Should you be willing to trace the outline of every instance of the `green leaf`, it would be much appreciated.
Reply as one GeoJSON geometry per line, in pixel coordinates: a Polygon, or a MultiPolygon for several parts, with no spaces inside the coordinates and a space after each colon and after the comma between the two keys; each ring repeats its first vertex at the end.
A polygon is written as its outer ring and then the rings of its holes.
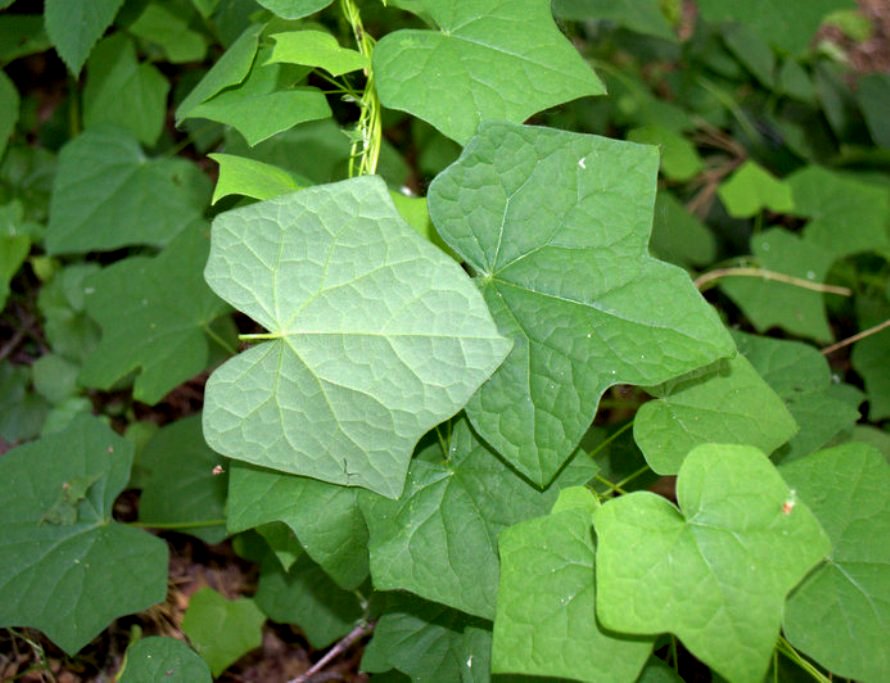
{"type": "MultiPolygon", "coordinates": [[[[0,63],[6,64],[19,58],[48,50],[51,46],[45,31],[43,17],[38,14],[2,14],[0,18],[0,63]]],[[[12,0],[0,0],[0,9],[10,4],[12,0]]]]}
{"type": "MultiPolygon", "coordinates": [[[[462,420],[453,430],[447,463],[439,464],[416,460],[412,463],[404,493],[397,502],[370,496],[360,498],[370,533],[371,572],[375,588],[379,590],[407,590],[424,598],[488,619],[494,618],[498,576],[497,537],[501,530],[519,521],[544,514],[550,509],[558,493],[558,485],[542,492],[521,478],[480,441],[462,420]]],[[[567,467],[562,479],[574,484],[586,483],[595,473],[587,454],[580,454],[579,464],[567,467]]]]}
{"type": "Polygon", "coordinates": [[[78,365],[57,354],[47,353],[36,360],[32,366],[34,389],[52,404],[58,404],[77,393],[77,377],[80,369],[78,365]]]}
{"type": "Polygon", "coordinates": [[[228,600],[211,588],[204,587],[192,595],[182,621],[182,630],[209,667],[214,677],[218,676],[227,668],[245,654],[261,645],[262,638],[261,629],[266,617],[251,599],[243,598],[228,600]]]}
{"type": "Polygon", "coordinates": [[[681,269],[652,259],[648,254],[658,159],[654,148],[604,138],[509,124],[484,124],[456,163],[434,180],[429,192],[431,218],[444,239],[476,272],[478,284],[502,333],[515,339],[511,355],[467,405],[467,414],[480,436],[537,485],[546,485],[572,452],[591,423],[602,392],[614,384],[657,384],[733,353],[734,347],[724,328],[681,269]]]}
{"type": "Polygon", "coordinates": [[[833,550],[829,558],[792,593],[786,605],[784,628],[790,643],[839,676],[877,682],[890,679],[890,652],[886,647],[886,635],[890,630],[890,502],[886,494],[890,485],[890,466],[877,450],[862,444],[848,444],[823,451],[781,467],[781,474],[818,518],[832,542],[833,550]]]}
{"type": "Polygon", "coordinates": [[[674,195],[661,189],[656,197],[653,228],[650,243],[651,252],[661,259],[683,266],[701,266],[713,263],[716,257],[716,241],[713,233],[701,221],[688,211],[674,195]]]}
{"type": "Polygon", "coordinates": [[[887,119],[886,113],[890,108],[890,75],[881,73],[867,74],[857,80],[856,98],[860,106],[873,140],[878,147],[890,148],[890,124],[887,119]]]}
{"type": "Polygon", "coordinates": [[[729,50],[766,88],[772,89],[775,81],[776,57],[770,46],[760,34],[748,24],[734,24],[724,28],[722,32],[724,42],[729,50]]]}
{"type": "Polygon", "coordinates": [[[586,489],[566,489],[561,494],[557,506],[549,516],[526,521],[506,529],[499,537],[501,569],[493,643],[493,672],[566,678],[593,683],[623,682],[635,680],[651,652],[654,639],[624,636],[604,631],[595,618],[594,544],[592,533],[592,515],[597,504],[595,496],[586,489]],[[556,508],[565,502],[568,495],[576,499],[561,509],[556,508]]]}
{"type": "MultiPolygon", "coordinates": [[[[756,277],[727,277],[720,280],[720,287],[741,309],[757,331],[764,332],[775,326],[796,335],[829,342],[833,337],[826,315],[823,293],[807,289],[788,283],[756,277]]],[[[769,271],[788,275],[814,283],[823,283],[834,258],[825,249],[782,228],[773,228],[751,237],[751,248],[760,266],[769,271]]]]}
{"type": "Polygon", "coordinates": [[[264,562],[256,597],[257,605],[274,621],[287,624],[297,624],[305,634],[311,645],[317,649],[326,647],[350,631],[364,613],[357,592],[345,590],[336,585],[307,555],[303,553],[287,572],[278,561],[264,562]]]}
{"type": "Polygon", "coordinates": [[[331,111],[324,95],[319,89],[307,87],[282,89],[279,84],[282,80],[287,81],[287,72],[293,68],[273,64],[266,66],[257,65],[243,82],[190,109],[187,118],[204,118],[234,127],[245,139],[252,146],[280,132],[298,124],[331,116],[331,111]]]}
{"type": "Polygon", "coordinates": [[[169,84],[162,74],[149,63],[139,64],[133,42],[124,33],[117,33],[99,43],[93,51],[88,62],[88,79],[83,93],[84,123],[86,127],[92,128],[102,124],[110,124],[128,131],[144,145],[150,146],[156,143],[164,126],[166,114],[166,101],[169,84]]]}
{"type": "Polygon", "coordinates": [[[790,213],[794,207],[791,188],[787,183],[777,179],[754,161],[748,160],[735,171],[732,176],[718,187],[718,195],[726,208],[729,215],[738,218],[747,218],[755,216],[766,209],[779,213],[790,213]]]}
{"type": "Polygon", "coordinates": [[[189,524],[181,530],[212,544],[221,542],[226,536],[225,508],[228,477],[226,473],[227,461],[209,448],[203,440],[200,415],[180,419],[158,431],[144,447],[139,462],[144,471],[139,508],[140,521],[147,526],[177,524],[189,524]],[[210,526],[196,526],[202,521],[214,521],[210,526]],[[214,470],[218,466],[223,467],[222,471],[214,470]]]}
{"type": "Polygon", "coordinates": [[[258,47],[260,35],[264,27],[263,25],[252,25],[245,29],[238,38],[214,64],[204,77],[180,104],[175,113],[176,124],[180,125],[183,120],[191,115],[193,109],[221,92],[225,89],[239,84],[247,77],[251,70],[258,47]]]}
{"type": "Polygon", "coordinates": [[[659,146],[661,154],[661,170],[665,177],[677,181],[686,181],[691,179],[704,168],[704,164],[696,149],[692,143],[680,134],[670,129],[652,125],[632,129],[626,134],[629,141],[659,146]]]}
{"type": "Polygon", "coordinates": [[[676,474],[687,454],[697,446],[708,443],[720,443],[749,445],[770,453],[790,439],[798,430],[798,426],[780,398],[760,376],[744,356],[738,355],[732,359],[718,363],[716,367],[687,376],[648,390],[657,400],[642,404],[634,420],[634,436],[652,469],[661,475],[676,474]]]}
{"type": "Polygon", "coordinates": [[[793,494],[763,453],[752,447],[708,444],[692,450],[681,467],[676,489],[680,510],[665,499],[648,492],[635,492],[609,501],[593,515],[598,539],[596,566],[597,615],[606,628],[633,634],[675,633],[696,657],[730,680],[739,683],[761,683],[779,632],[786,594],[832,549],[829,541],[813,515],[801,502],[788,509],[793,494]]]}
{"type": "Polygon", "coordinates": [[[285,19],[300,19],[321,10],[330,5],[333,0],[257,0],[258,3],[275,14],[285,19]]]}
{"type": "Polygon", "coordinates": [[[46,0],[44,14],[47,33],[59,55],[73,74],[78,75],[91,50],[97,41],[111,24],[116,14],[123,4],[125,0],[90,0],[90,2],[72,2],[68,0],[46,0]]]}
{"type": "Polygon", "coordinates": [[[835,386],[832,381],[830,368],[826,358],[811,346],[799,342],[773,339],[735,332],[734,336],[740,350],[763,378],[781,397],[800,428],[799,432],[772,457],[778,460],[790,460],[813,452],[853,425],[860,417],[856,408],[831,395],[830,389],[835,386]]]}
{"type": "Polygon", "coordinates": [[[496,0],[443,0],[423,4],[438,30],[398,30],[383,37],[374,50],[373,65],[379,95],[383,106],[406,111],[430,123],[451,138],[463,144],[471,137],[481,121],[493,119],[520,123],[536,112],[579,97],[605,93],[605,87],[553,23],[549,0],[516,0],[506,3],[496,0]],[[436,96],[430,97],[429,83],[436,83],[436,96]]]}
{"type": "Polygon", "coordinates": [[[10,291],[9,284],[18,271],[30,252],[31,242],[29,237],[21,235],[14,236],[0,235],[0,311],[5,307],[10,291]]]}
{"type": "Polygon", "coordinates": [[[746,25],[777,49],[794,54],[802,52],[813,37],[823,17],[830,12],[837,9],[855,7],[850,0],[807,0],[803,2],[775,2],[771,0],[757,0],[741,5],[731,0],[700,0],[698,7],[703,19],[710,22],[737,21],[746,25]]]}
{"type": "Polygon", "coordinates": [[[429,603],[407,595],[393,594],[388,598],[386,612],[381,616],[374,630],[373,638],[365,650],[361,665],[362,670],[374,673],[387,671],[394,668],[406,674],[416,683],[427,681],[460,681],[464,683],[489,683],[491,635],[490,628],[485,622],[439,605],[429,603]]]}
{"type": "Polygon", "coordinates": [[[803,229],[807,242],[820,246],[837,258],[856,253],[890,248],[890,238],[887,227],[887,216],[890,211],[890,198],[884,187],[877,187],[817,166],[809,166],[788,177],[787,181],[792,189],[794,200],[794,214],[811,219],[803,229]]]}
{"type": "Polygon", "coordinates": [[[28,626],[40,629],[69,655],[73,655],[117,617],[142,610],[165,599],[168,550],[164,542],[144,532],[112,521],[111,511],[115,499],[127,484],[132,458],[132,446],[94,418],[81,415],[67,430],[10,451],[0,461],[0,528],[4,529],[0,542],[0,626],[28,626]]]}
{"type": "Polygon", "coordinates": [[[189,21],[196,15],[182,16],[181,11],[157,2],[153,2],[147,6],[138,19],[129,26],[128,30],[131,34],[160,47],[168,61],[172,63],[183,63],[203,60],[207,49],[206,40],[201,34],[189,28],[189,21]]]}
{"type": "Polygon", "coordinates": [[[4,72],[0,69],[0,158],[2,158],[5,152],[7,143],[13,132],[19,117],[19,108],[20,100],[18,92],[14,84],[4,72]]]}
{"type": "Polygon", "coordinates": [[[335,76],[362,69],[370,67],[367,58],[359,52],[341,47],[334,36],[327,32],[314,30],[304,30],[273,34],[269,37],[276,42],[266,63],[281,62],[322,68],[335,76]]]}
{"type": "Polygon", "coordinates": [[[298,477],[234,462],[230,475],[230,491],[227,514],[228,529],[234,533],[276,521],[282,522],[293,530],[307,554],[317,563],[344,589],[356,589],[368,576],[367,527],[357,501],[358,489],[339,486],[304,477],[298,477]]]}
{"type": "Polygon", "coordinates": [[[560,18],[576,21],[610,21],[636,32],[656,36],[676,43],[676,37],[661,8],[663,3],[657,0],[553,0],[553,14],[560,18]]]}
{"type": "Polygon", "coordinates": [[[170,637],[156,637],[142,638],[127,649],[124,667],[118,675],[118,683],[155,683],[162,680],[166,683],[211,683],[212,679],[208,666],[200,657],[183,642],[170,637]]]}
{"type": "Polygon", "coordinates": [[[104,331],[97,351],[86,359],[80,377],[83,385],[107,390],[134,371],[139,371],[134,384],[133,398],[148,404],[157,403],[173,388],[205,369],[209,359],[208,331],[210,323],[229,309],[212,293],[203,280],[200,269],[207,257],[209,245],[202,224],[191,226],[155,258],[139,256],[119,261],[91,277],[86,284],[86,309],[104,331]],[[120,305],[121,300],[131,302],[124,309],[120,305]]]}
{"type": "Polygon", "coordinates": [[[211,288],[270,332],[257,338],[269,340],[227,362],[213,374],[206,387],[204,426],[208,444],[225,455],[266,467],[349,486],[362,486],[394,498],[400,494],[414,444],[430,428],[457,412],[503,359],[511,345],[497,333],[485,304],[458,264],[417,235],[398,215],[380,178],[369,176],[305,190],[223,214],[214,221],[211,253],[205,276],[211,288]]]}
{"type": "Polygon", "coordinates": [[[890,331],[886,327],[882,332],[873,335],[859,341],[854,345],[851,359],[853,367],[864,380],[869,402],[869,421],[876,422],[890,417],[890,374],[888,370],[890,366],[890,331]]]}
{"type": "Polygon", "coordinates": [[[783,63],[778,75],[777,92],[781,93],[807,103],[813,103],[815,99],[815,93],[811,78],[805,69],[794,58],[788,58],[783,63]]]}
{"type": "Polygon", "coordinates": [[[280,195],[298,190],[310,183],[277,166],[252,159],[224,153],[212,153],[207,156],[219,164],[219,175],[212,200],[214,204],[226,196],[239,195],[261,200],[271,199],[280,195]]]}
{"type": "Polygon", "coordinates": [[[31,439],[39,434],[47,414],[48,406],[43,398],[29,391],[31,372],[27,366],[14,365],[4,359],[0,364],[0,439],[10,443],[31,439]]]}
{"type": "Polygon", "coordinates": [[[84,298],[87,278],[100,270],[96,263],[75,263],[56,272],[49,281],[43,284],[38,295],[38,308],[44,319],[44,331],[51,346],[55,352],[80,364],[92,354],[99,341],[100,332],[95,322],[86,315],[84,298]]]}
{"type": "Polygon", "coordinates": [[[203,214],[210,194],[209,180],[195,165],[182,159],[146,158],[134,137],[118,129],[102,128],[86,131],[65,146],[60,154],[58,172],[52,194],[46,248],[50,254],[79,253],[94,250],[109,250],[132,244],[165,245],[203,214]]]}

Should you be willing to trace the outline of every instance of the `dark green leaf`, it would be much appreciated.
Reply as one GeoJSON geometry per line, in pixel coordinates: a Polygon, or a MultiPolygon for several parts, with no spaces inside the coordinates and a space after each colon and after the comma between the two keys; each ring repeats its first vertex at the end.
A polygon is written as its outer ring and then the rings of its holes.
{"type": "Polygon", "coordinates": [[[118,675],[118,683],[157,683],[161,680],[165,683],[212,683],[211,675],[207,664],[183,642],[170,637],[148,637],[140,640],[127,649],[124,667],[118,675]]]}
{"type": "Polygon", "coordinates": [[[125,0],[92,0],[85,2],[66,0],[45,0],[44,15],[47,33],[60,56],[72,73],[78,75],[91,50],[97,41],[111,24],[116,14],[123,4],[125,0]]]}

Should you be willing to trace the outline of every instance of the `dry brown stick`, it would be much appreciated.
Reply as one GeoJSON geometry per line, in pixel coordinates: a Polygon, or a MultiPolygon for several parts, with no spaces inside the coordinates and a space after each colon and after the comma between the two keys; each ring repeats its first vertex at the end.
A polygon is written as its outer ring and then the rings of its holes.
{"type": "Polygon", "coordinates": [[[856,342],[867,337],[875,334],[890,326],[890,318],[881,323],[822,349],[821,352],[824,355],[828,355],[839,349],[856,342]]]}
{"type": "Polygon", "coordinates": [[[824,293],[829,293],[844,296],[851,296],[852,292],[849,288],[819,283],[777,272],[759,268],[749,267],[735,267],[716,269],[705,273],[696,278],[694,283],[699,290],[703,289],[705,285],[716,280],[728,277],[753,277],[780,282],[802,288],[824,293]]]}
{"type": "Polygon", "coordinates": [[[313,675],[318,673],[333,660],[345,652],[357,641],[372,631],[374,627],[374,622],[365,622],[357,626],[348,634],[339,641],[317,662],[310,668],[299,676],[286,682],[289,683],[309,683],[313,675]]]}

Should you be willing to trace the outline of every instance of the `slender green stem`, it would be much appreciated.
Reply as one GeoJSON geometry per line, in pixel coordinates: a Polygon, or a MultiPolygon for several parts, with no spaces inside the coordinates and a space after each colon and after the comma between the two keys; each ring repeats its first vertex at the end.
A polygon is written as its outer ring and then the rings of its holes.
{"type": "Polygon", "coordinates": [[[241,334],[238,336],[239,340],[248,342],[257,341],[273,340],[281,338],[281,333],[258,333],[256,334],[241,334]]]}
{"type": "Polygon", "coordinates": [[[188,522],[169,523],[161,522],[149,522],[137,521],[126,523],[130,526],[138,528],[143,528],[165,530],[181,530],[198,528],[212,526],[226,526],[226,519],[214,519],[212,520],[207,520],[188,522]]]}
{"type": "Polygon", "coordinates": [[[595,477],[595,480],[605,485],[610,489],[612,493],[618,493],[623,495],[627,493],[627,492],[612,482],[601,475],[597,474],[595,477]]]}
{"type": "Polygon", "coordinates": [[[226,340],[213,330],[211,326],[208,324],[203,326],[203,329],[206,335],[231,355],[237,354],[237,349],[234,347],[226,340]]]}
{"type": "Polygon", "coordinates": [[[791,644],[782,636],[780,636],[777,645],[777,650],[803,670],[807,672],[814,680],[820,683],[831,683],[830,679],[827,677],[812,664],[801,656],[791,644]]]}
{"type": "Polygon", "coordinates": [[[632,481],[651,469],[648,466],[644,466],[616,484],[616,488],[622,488],[632,481]]]}
{"type": "Polygon", "coordinates": [[[631,420],[615,431],[592,451],[589,454],[591,458],[594,458],[604,449],[622,434],[633,426],[633,420],[631,420]]]}
{"type": "Polygon", "coordinates": [[[341,0],[341,9],[353,32],[359,52],[367,58],[369,66],[365,71],[366,79],[365,88],[359,101],[360,113],[356,128],[356,137],[352,145],[349,164],[349,176],[375,174],[377,167],[382,141],[382,127],[380,102],[376,92],[374,74],[370,64],[375,42],[372,37],[365,32],[359,10],[354,0],[341,0]]]}

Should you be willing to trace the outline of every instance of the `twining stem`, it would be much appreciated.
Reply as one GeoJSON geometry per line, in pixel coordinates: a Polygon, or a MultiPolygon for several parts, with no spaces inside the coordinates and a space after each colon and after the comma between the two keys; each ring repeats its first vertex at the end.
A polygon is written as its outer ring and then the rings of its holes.
{"type": "Polygon", "coordinates": [[[775,281],[818,292],[834,294],[842,296],[851,296],[852,292],[849,288],[823,284],[765,269],[752,267],[737,267],[716,269],[705,273],[696,278],[694,283],[699,290],[703,290],[707,284],[717,280],[729,277],[752,277],[775,281]]]}
{"type": "Polygon", "coordinates": [[[631,420],[623,425],[602,442],[594,449],[589,454],[590,458],[594,458],[610,444],[622,434],[633,426],[633,421],[631,420]]]}
{"type": "Polygon", "coordinates": [[[784,637],[780,636],[777,645],[777,650],[809,674],[812,678],[820,683],[830,683],[830,679],[809,662],[800,655],[796,650],[784,637]]]}
{"type": "Polygon", "coordinates": [[[374,74],[370,64],[375,42],[364,30],[359,10],[353,0],[341,0],[342,12],[352,29],[359,50],[368,61],[369,66],[365,71],[366,81],[364,90],[358,102],[360,113],[356,128],[356,137],[352,145],[349,163],[349,177],[360,175],[370,175],[376,172],[382,141],[381,109],[375,86],[374,74]]]}
{"type": "Polygon", "coordinates": [[[822,349],[821,352],[824,355],[828,355],[839,349],[856,342],[867,337],[875,334],[890,326],[890,318],[881,323],[849,337],[836,343],[822,349]]]}

